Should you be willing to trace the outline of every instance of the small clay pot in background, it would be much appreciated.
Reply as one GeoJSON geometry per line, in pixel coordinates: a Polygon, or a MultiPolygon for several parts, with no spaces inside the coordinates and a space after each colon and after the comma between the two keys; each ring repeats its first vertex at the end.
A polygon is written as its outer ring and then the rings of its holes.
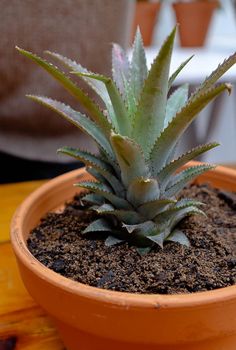
{"type": "Polygon", "coordinates": [[[153,32],[158,16],[161,6],[160,2],[159,2],[137,1],[136,6],[136,8],[134,18],[131,42],[133,42],[133,41],[137,27],[138,25],[139,27],[143,38],[144,46],[150,46],[152,42],[153,32]]]}
{"type": "Polygon", "coordinates": [[[198,0],[190,2],[182,2],[180,1],[173,4],[174,9],[176,17],[176,22],[179,23],[179,31],[180,43],[182,47],[200,47],[204,46],[209,26],[214,12],[217,7],[219,7],[219,3],[217,0],[213,1],[196,1],[198,0]]]}

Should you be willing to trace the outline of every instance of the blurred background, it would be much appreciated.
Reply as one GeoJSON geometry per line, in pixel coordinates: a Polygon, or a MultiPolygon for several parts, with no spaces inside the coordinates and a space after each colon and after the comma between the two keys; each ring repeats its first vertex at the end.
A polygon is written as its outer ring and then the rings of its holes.
{"type": "MultiPolygon", "coordinates": [[[[160,45],[175,23],[178,22],[180,26],[173,59],[173,68],[181,61],[194,54],[195,56],[189,63],[180,76],[179,83],[190,82],[192,90],[198,84],[220,63],[231,54],[236,51],[236,1],[232,0],[220,0],[217,5],[217,1],[199,1],[201,8],[190,8],[194,1],[171,1],[165,0],[161,2],[160,11],[155,20],[151,44],[153,48],[160,45]],[[205,35],[205,39],[203,40],[204,33],[200,32],[200,43],[196,42],[199,28],[206,30],[205,35]],[[176,10],[173,6],[173,4],[181,3],[182,8],[176,10]],[[186,25],[187,38],[184,34],[179,32],[184,30],[186,25]],[[183,35],[185,42],[181,43],[180,33],[183,35]],[[206,20],[209,20],[208,27],[206,25],[206,20]],[[192,29],[193,41],[190,36],[192,29]],[[208,14],[209,18],[203,18],[208,14]],[[208,2],[209,9],[206,8],[208,2]],[[182,11],[183,18],[180,16],[182,11]],[[211,16],[209,11],[212,11],[211,16]]],[[[210,152],[204,156],[203,160],[223,164],[236,164],[236,68],[234,65],[225,76],[223,80],[228,81],[234,85],[231,96],[226,94],[221,96],[203,111],[185,138],[184,148],[200,142],[218,141],[222,144],[212,152],[210,152]]],[[[153,56],[153,49],[149,47],[148,52],[151,59],[153,56]]]]}
{"type": "MultiPolygon", "coordinates": [[[[39,2],[34,0],[0,0],[1,21],[0,62],[0,157],[1,166],[0,182],[5,183],[53,177],[82,165],[68,158],[56,155],[56,149],[65,145],[94,150],[94,146],[91,141],[53,113],[25,98],[25,94],[30,93],[50,96],[79,108],[57,83],[40,68],[16,52],[15,44],[43,56],[43,50],[56,51],[81,63],[92,71],[109,74],[111,70],[111,42],[117,42],[129,51],[135,26],[140,25],[146,48],[148,65],[150,65],[163,41],[177,21],[180,26],[175,46],[171,70],[175,69],[180,63],[193,54],[195,55],[176,81],[177,86],[189,82],[191,91],[226,58],[236,51],[236,2],[232,0],[149,1],[141,0],[43,0],[39,2]]],[[[212,141],[219,141],[222,145],[209,153],[201,160],[224,164],[236,164],[236,88],[230,96],[222,95],[205,110],[185,135],[181,149],[189,149],[197,144],[212,141]]],[[[223,79],[236,85],[236,67],[232,67],[223,79]]]]}

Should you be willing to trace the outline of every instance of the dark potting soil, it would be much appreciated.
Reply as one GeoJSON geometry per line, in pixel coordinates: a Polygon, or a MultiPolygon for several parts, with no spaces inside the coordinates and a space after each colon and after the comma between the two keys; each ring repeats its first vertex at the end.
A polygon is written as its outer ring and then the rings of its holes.
{"type": "Polygon", "coordinates": [[[67,204],[63,213],[49,213],[32,232],[28,241],[28,246],[32,254],[42,263],[54,271],[74,280],[93,286],[112,290],[139,293],[159,293],[163,294],[186,293],[216,289],[236,284],[236,195],[214,189],[206,185],[191,185],[182,191],[181,196],[197,199],[205,203],[204,210],[208,218],[196,215],[184,219],[179,226],[187,235],[191,243],[190,247],[183,246],[177,243],[167,242],[162,250],[158,245],[148,254],[140,256],[134,247],[130,247],[127,243],[111,247],[105,246],[104,239],[89,239],[80,234],[91,221],[96,218],[96,214],[86,211],[81,205],[79,196],[75,197],[73,201],[67,204]]]}

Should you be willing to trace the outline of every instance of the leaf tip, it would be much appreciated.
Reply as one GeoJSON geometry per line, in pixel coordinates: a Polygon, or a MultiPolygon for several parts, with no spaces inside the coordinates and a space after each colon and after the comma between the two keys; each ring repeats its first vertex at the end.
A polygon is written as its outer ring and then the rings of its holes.
{"type": "Polygon", "coordinates": [[[25,96],[30,99],[33,100],[37,99],[36,98],[36,96],[31,94],[26,94],[25,96]]]}
{"type": "Polygon", "coordinates": [[[110,137],[112,141],[119,141],[123,139],[123,137],[119,134],[115,133],[112,129],[110,137]]]}
{"type": "Polygon", "coordinates": [[[29,54],[29,52],[23,49],[16,45],[15,48],[19,53],[25,55],[29,54]]]}
{"type": "Polygon", "coordinates": [[[227,83],[225,85],[229,95],[231,94],[233,86],[231,85],[233,84],[227,83]]]}
{"type": "Polygon", "coordinates": [[[170,34],[170,39],[171,37],[173,41],[174,40],[176,33],[179,27],[179,23],[176,23],[176,24],[170,34]]]}
{"type": "Polygon", "coordinates": [[[56,153],[61,154],[59,153],[64,153],[65,152],[65,148],[64,147],[62,148],[57,149],[56,153]]]}

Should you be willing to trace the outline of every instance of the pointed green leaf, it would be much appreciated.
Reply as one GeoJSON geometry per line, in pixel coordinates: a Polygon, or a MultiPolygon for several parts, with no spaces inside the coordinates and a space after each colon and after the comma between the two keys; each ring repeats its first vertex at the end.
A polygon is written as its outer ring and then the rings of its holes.
{"type": "Polygon", "coordinates": [[[96,74],[89,74],[85,73],[75,72],[76,75],[81,76],[88,77],[96,80],[101,81],[105,84],[106,88],[111,100],[115,113],[115,120],[113,120],[113,124],[115,125],[117,130],[123,135],[127,136],[130,135],[131,127],[130,122],[128,117],[128,113],[126,109],[122,98],[116,86],[112,80],[111,78],[96,74]]]}
{"type": "Polygon", "coordinates": [[[144,81],[146,80],[147,76],[147,68],[146,57],[142,39],[141,34],[139,28],[138,28],[136,32],[135,38],[133,46],[133,50],[131,63],[130,74],[130,87],[133,92],[133,95],[138,101],[142,90],[144,85],[144,81]]]}
{"type": "Polygon", "coordinates": [[[182,70],[194,56],[193,54],[192,56],[191,56],[180,65],[177,69],[171,76],[169,79],[168,86],[168,90],[170,89],[174,81],[179,74],[182,70]]]}
{"type": "Polygon", "coordinates": [[[154,221],[159,227],[159,225],[164,226],[169,230],[169,234],[165,235],[167,237],[175,226],[186,216],[188,216],[194,214],[201,214],[204,212],[194,205],[190,205],[190,202],[188,206],[188,204],[184,205],[181,207],[172,207],[162,212],[155,217],[154,221]]]}
{"type": "Polygon", "coordinates": [[[176,116],[175,116],[167,127],[157,139],[152,149],[150,156],[151,165],[153,174],[157,174],[165,165],[170,154],[172,150],[184,132],[194,119],[197,115],[205,106],[222,92],[226,90],[230,91],[231,87],[229,84],[221,84],[209,90],[202,94],[197,95],[192,98],[190,98],[188,102],[176,116]]]}
{"type": "Polygon", "coordinates": [[[103,205],[95,209],[98,214],[108,215],[112,215],[116,217],[121,221],[126,224],[132,225],[140,223],[143,219],[143,217],[135,211],[131,210],[114,209],[114,207],[108,204],[103,204],[103,205]]]}
{"type": "Polygon", "coordinates": [[[83,232],[83,234],[85,234],[95,232],[112,232],[112,228],[108,222],[104,219],[99,219],[95,221],[94,221],[90,224],[89,225],[83,232]]]}
{"type": "Polygon", "coordinates": [[[188,247],[190,246],[190,242],[186,235],[185,235],[183,231],[177,229],[175,230],[168,236],[166,240],[179,243],[182,245],[184,245],[188,247]]]}
{"type": "Polygon", "coordinates": [[[113,211],[115,210],[114,206],[108,203],[103,203],[101,206],[97,207],[96,208],[96,212],[100,214],[102,214],[109,211],[113,211]]]}
{"type": "Polygon", "coordinates": [[[113,169],[113,171],[116,175],[116,177],[120,179],[121,176],[120,175],[121,172],[117,161],[114,155],[114,159],[110,159],[112,158],[105,152],[100,148],[99,150],[99,154],[101,158],[102,159],[107,163],[111,165],[113,169]]]}
{"type": "Polygon", "coordinates": [[[91,153],[87,151],[83,151],[77,148],[70,147],[66,146],[63,147],[57,150],[58,153],[61,153],[82,161],[85,165],[90,166],[91,166],[96,169],[100,169],[100,168],[104,169],[104,173],[106,171],[112,173],[112,168],[109,164],[105,162],[98,156],[91,153]]]}
{"type": "Polygon", "coordinates": [[[133,121],[133,129],[132,136],[141,146],[144,152],[146,158],[149,154],[150,150],[154,143],[157,137],[163,129],[168,88],[168,80],[171,57],[173,45],[176,29],[174,29],[160,50],[158,55],[154,61],[146,79],[144,85],[138,105],[136,114],[133,121]]]}
{"type": "Polygon", "coordinates": [[[138,206],[146,202],[151,201],[158,198],[160,193],[159,185],[156,179],[135,178],[130,184],[128,188],[127,194],[127,198],[130,203],[137,207],[138,206]]]}
{"type": "Polygon", "coordinates": [[[207,90],[213,86],[225,72],[227,72],[236,62],[236,53],[234,53],[214,70],[210,75],[210,76],[205,79],[205,80],[193,94],[193,96],[194,96],[200,92],[202,93],[203,92],[207,90]]]}
{"type": "MultiPolygon", "coordinates": [[[[46,50],[45,53],[56,59],[66,67],[71,70],[74,71],[81,72],[79,73],[94,74],[88,70],[80,64],[60,54],[46,50]]],[[[101,81],[95,80],[91,78],[85,76],[81,77],[90,85],[90,87],[94,89],[94,90],[104,101],[105,103],[106,98],[109,98],[109,96],[106,89],[104,85],[101,81]]]]}
{"type": "Polygon", "coordinates": [[[133,234],[135,232],[140,232],[142,236],[148,235],[149,232],[153,231],[156,227],[155,223],[152,221],[146,221],[139,224],[131,224],[133,225],[125,224],[121,225],[126,229],[128,233],[133,234]]]}
{"type": "MultiPolygon", "coordinates": [[[[105,86],[103,82],[98,80],[93,79],[86,76],[81,76],[82,79],[96,92],[98,96],[100,96],[104,103],[106,107],[110,117],[111,123],[114,119],[114,110],[111,102],[110,97],[105,86]]],[[[68,69],[82,73],[93,74],[93,73],[89,71],[84,67],[78,63],[72,60],[57,53],[47,51],[45,52],[65,65],[68,69]]],[[[112,126],[115,128],[115,125],[112,126]]]]}
{"type": "Polygon", "coordinates": [[[137,101],[134,95],[134,93],[129,83],[126,79],[123,80],[125,92],[125,103],[128,113],[129,119],[132,126],[132,122],[137,109],[137,101]]]}
{"type": "Polygon", "coordinates": [[[160,224],[162,220],[164,222],[170,220],[173,216],[177,215],[175,214],[185,208],[190,207],[196,207],[205,205],[201,202],[197,201],[193,199],[187,198],[183,198],[183,199],[176,201],[178,200],[173,200],[172,202],[173,204],[168,207],[164,210],[160,211],[161,212],[156,215],[156,220],[157,218],[160,224]]]}
{"type": "Polygon", "coordinates": [[[191,207],[187,207],[180,210],[176,213],[175,214],[171,219],[171,230],[181,221],[186,217],[192,215],[201,215],[206,216],[206,214],[201,210],[199,208],[193,207],[189,206],[191,207]]]}
{"type": "MultiPolygon", "coordinates": [[[[179,142],[178,141],[170,152],[170,154],[168,155],[167,162],[165,163],[169,164],[174,158],[176,154],[178,147],[179,142]]],[[[153,174],[153,176],[156,176],[156,174],[153,174]]]]}
{"type": "Polygon", "coordinates": [[[125,186],[128,187],[131,182],[137,177],[142,178],[140,177],[147,178],[149,175],[149,170],[147,166],[141,149],[139,145],[132,140],[127,137],[125,137],[113,133],[111,136],[111,143],[121,170],[121,174],[122,180],[125,186]]]}
{"type": "Polygon", "coordinates": [[[105,242],[105,246],[110,247],[121,243],[125,241],[123,240],[111,235],[110,235],[106,238],[105,242]]]}
{"type": "Polygon", "coordinates": [[[122,95],[126,94],[125,93],[124,80],[128,81],[129,77],[129,62],[126,54],[123,49],[119,45],[114,43],[113,45],[112,52],[112,69],[113,79],[122,95]]]}
{"type": "Polygon", "coordinates": [[[147,254],[151,251],[152,247],[136,247],[136,249],[139,255],[142,256],[146,255],[147,254]]]}
{"type": "Polygon", "coordinates": [[[174,205],[169,206],[167,209],[162,211],[157,215],[156,216],[154,221],[160,225],[160,224],[164,224],[164,225],[169,221],[176,217],[178,213],[182,213],[185,208],[191,208],[191,210],[194,208],[198,209],[198,206],[202,206],[204,204],[200,202],[192,199],[186,198],[185,198],[176,202],[176,204],[174,205]]]}
{"type": "Polygon", "coordinates": [[[118,209],[132,209],[129,203],[124,199],[119,197],[113,193],[112,192],[108,187],[103,184],[95,182],[91,182],[87,181],[89,182],[80,182],[76,184],[76,186],[90,190],[90,191],[102,196],[106,199],[113,205],[118,209]]]}
{"type": "Polygon", "coordinates": [[[178,112],[180,111],[187,101],[188,97],[188,84],[184,84],[175,90],[173,94],[169,97],[167,101],[165,118],[164,123],[164,128],[166,128],[169,123],[177,113],[178,112]]]}
{"type": "Polygon", "coordinates": [[[77,159],[83,162],[86,166],[90,166],[103,176],[108,182],[112,187],[116,193],[122,196],[123,196],[124,192],[124,188],[120,181],[112,174],[113,170],[110,165],[105,162],[98,157],[88,152],[79,150],[79,149],[74,148],[70,147],[64,147],[60,149],[59,148],[58,152],[68,155],[77,159]]]}
{"type": "Polygon", "coordinates": [[[98,183],[99,182],[106,184],[108,187],[109,185],[109,184],[106,180],[103,175],[93,168],[89,166],[88,167],[87,165],[86,170],[88,173],[89,174],[93,176],[91,177],[94,177],[95,181],[96,179],[98,183]]]}
{"type": "Polygon", "coordinates": [[[87,194],[81,198],[82,203],[83,202],[86,202],[98,205],[100,205],[104,204],[105,199],[103,199],[105,198],[99,195],[88,193],[90,194],[87,194]]]}
{"type": "Polygon", "coordinates": [[[164,190],[169,181],[171,177],[180,167],[184,165],[191,160],[204,153],[218,146],[219,144],[215,142],[216,143],[211,143],[203,145],[198,146],[190,151],[180,156],[180,157],[173,161],[167,164],[157,175],[157,177],[161,185],[161,189],[164,190]]]}
{"type": "Polygon", "coordinates": [[[189,198],[183,198],[179,200],[178,200],[175,205],[174,208],[179,209],[179,208],[183,208],[191,206],[196,206],[196,207],[200,206],[204,206],[205,204],[199,201],[189,198]]]}
{"type": "Polygon", "coordinates": [[[187,183],[192,180],[196,177],[205,172],[209,170],[214,168],[214,166],[206,164],[205,164],[203,165],[202,165],[190,167],[184,170],[178,174],[174,176],[172,181],[170,185],[166,188],[165,194],[168,198],[173,196],[177,194],[180,190],[182,190],[187,183]]]}
{"type": "Polygon", "coordinates": [[[157,230],[150,235],[146,237],[148,238],[148,239],[154,243],[158,245],[162,248],[163,248],[163,244],[166,237],[165,233],[156,229],[157,230]]]}
{"type": "Polygon", "coordinates": [[[32,53],[17,47],[16,48],[20,53],[29,58],[39,65],[44,69],[52,76],[63,85],[63,87],[79,100],[80,103],[89,111],[92,118],[104,131],[105,134],[108,135],[110,134],[111,126],[105,116],[100,110],[98,106],[82,91],[75,83],[56,67],[52,64],[32,53]]]}
{"type": "Polygon", "coordinates": [[[157,199],[145,203],[140,206],[137,210],[146,218],[149,220],[151,220],[161,212],[169,207],[170,204],[174,204],[175,202],[175,200],[165,199],[157,199]]]}
{"type": "MultiPolygon", "coordinates": [[[[162,247],[163,247],[163,243],[165,236],[160,228],[152,221],[147,221],[137,225],[123,225],[131,235],[136,241],[138,245],[138,246],[142,246],[144,247],[148,246],[153,245],[153,243],[157,244],[162,247]],[[147,242],[149,241],[150,243],[147,242]]],[[[169,235],[169,230],[168,233],[169,235]]]]}
{"type": "Polygon", "coordinates": [[[104,152],[108,154],[111,159],[114,159],[114,155],[109,142],[106,138],[102,130],[92,121],[84,115],[61,102],[45,97],[40,96],[26,95],[31,99],[43,105],[44,105],[58,113],[66,119],[86,133],[93,138],[96,143],[104,150],[104,152]]]}

